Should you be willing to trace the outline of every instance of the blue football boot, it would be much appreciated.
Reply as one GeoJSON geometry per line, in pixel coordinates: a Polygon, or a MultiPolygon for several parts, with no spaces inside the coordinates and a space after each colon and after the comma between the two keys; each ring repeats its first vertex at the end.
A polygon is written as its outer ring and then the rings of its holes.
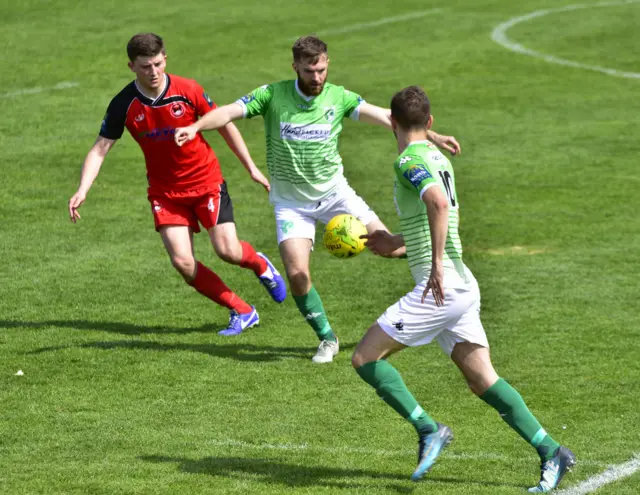
{"type": "Polygon", "coordinates": [[[414,472],[411,476],[411,481],[419,481],[429,470],[433,465],[443,449],[453,440],[453,434],[450,428],[442,424],[438,424],[438,428],[435,432],[425,435],[421,435],[419,439],[418,460],[418,464],[414,472]]]}
{"type": "Polygon", "coordinates": [[[267,290],[274,301],[278,303],[282,303],[286,297],[287,293],[286,285],[283,278],[275,267],[263,253],[257,253],[257,255],[264,259],[267,265],[267,269],[264,274],[258,277],[259,281],[267,290]]]}
{"type": "Polygon", "coordinates": [[[218,332],[219,335],[230,336],[238,335],[247,329],[259,324],[259,316],[255,308],[252,305],[252,313],[240,314],[236,310],[231,310],[230,315],[229,323],[227,328],[218,332]]]}
{"type": "Polygon", "coordinates": [[[539,483],[536,487],[529,488],[528,492],[533,493],[545,493],[549,492],[557,487],[566,473],[576,464],[576,458],[572,451],[565,447],[561,446],[555,456],[551,459],[541,463],[541,478],[539,483]]]}

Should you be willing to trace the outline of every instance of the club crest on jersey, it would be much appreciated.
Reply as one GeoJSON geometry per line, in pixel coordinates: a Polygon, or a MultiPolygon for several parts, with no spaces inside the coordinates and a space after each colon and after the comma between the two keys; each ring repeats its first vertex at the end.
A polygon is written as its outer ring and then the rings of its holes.
{"type": "Polygon", "coordinates": [[[431,173],[427,170],[426,166],[422,164],[416,165],[410,165],[403,175],[414,187],[419,188],[422,182],[427,179],[432,178],[431,173]]]}
{"type": "Polygon", "coordinates": [[[136,116],[134,120],[137,122],[139,122],[143,121],[145,117],[144,113],[140,113],[140,114],[136,116]]]}
{"type": "Polygon", "coordinates": [[[325,119],[329,122],[333,121],[335,117],[335,106],[332,106],[328,107],[324,107],[324,111],[325,111],[324,115],[325,119]]]}
{"type": "Polygon", "coordinates": [[[171,105],[171,106],[170,110],[172,115],[176,118],[180,118],[184,115],[185,111],[184,105],[180,102],[176,102],[171,105]]]}

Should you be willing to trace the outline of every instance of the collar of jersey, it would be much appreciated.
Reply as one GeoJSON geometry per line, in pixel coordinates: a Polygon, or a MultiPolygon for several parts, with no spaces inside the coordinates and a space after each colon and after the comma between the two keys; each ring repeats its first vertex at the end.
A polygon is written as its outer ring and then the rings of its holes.
{"type": "Polygon", "coordinates": [[[421,140],[417,141],[413,141],[408,144],[407,147],[420,144],[429,144],[429,141],[427,140],[421,140]]]}
{"type": "Polygon", "coordinates": [[[165,73],[165,85],[164,89],[160,95],[156,99],[151,98],[144,94],[138,85],[136,80],[134,81],[135,87],[142,102],[150,106],[152,106],[163,100],[165,96],[168,91],[171,81],[169,75],[165,73]]]}
{"type": "Polygon", "coordinates": [[[314,96],[307,96],[300,90],[298,80],[297,78],[295,81],[295,88],[298,95],[308,103],[309,103],[315,98],[317,98],[314,96]]]}

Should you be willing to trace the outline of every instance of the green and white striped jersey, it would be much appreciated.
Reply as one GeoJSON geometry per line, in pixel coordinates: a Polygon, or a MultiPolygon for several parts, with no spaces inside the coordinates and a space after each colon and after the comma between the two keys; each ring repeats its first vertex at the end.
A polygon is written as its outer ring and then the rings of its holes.
{"type": "Polygon", "coordinates": [[[449,213],[448,230],[443,261],[444,277],[444,286],[450,288],[467,288],[474,278],[462,260],[462,246],[458,232],[459,214],[459,205],[455,187],[454,172],[451,164],[432,142],[426,141],[412,142],[398,158],[394,165],[395,177],[395,201],[400,220],[400,224],[407,251],[407,256],[411,272],[416,284],[425,281],[430,275],[432,256],[432,245],[426,206],[422,200],[423,193],[430,187],[439,187],[449,200],[449,213]]]}
{"type": "Polygon", "coordinates": [[[327,82],[321,94],[309,98],[299,90],[297,80],[287,80],[263,86],[236,101],[243,107],[246,119],[261,114],[264,118],[267,155],[267,166],[271,181],[271,201],[275,203],[308,203],[321,200],[344,181],[342,160],[338,150],[338,140],[343,127],[342,122],[344,117],[358,118],[358,107],[364,101],[359,95],[327,82]]]}

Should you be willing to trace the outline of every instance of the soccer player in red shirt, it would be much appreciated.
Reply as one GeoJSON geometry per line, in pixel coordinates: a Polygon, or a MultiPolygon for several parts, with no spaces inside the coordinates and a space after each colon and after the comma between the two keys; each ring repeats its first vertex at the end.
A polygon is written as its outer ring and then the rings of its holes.
{"type": "MultiPolygon", "coordinates": [[[[219,276],[194,258],[193,234],[200,231],[199,223],[207,230],[216,253],[224,261],[252,270],[276,302],[281,303],[286,298],[286,288],[283,278],[265,255],[256,252],[249,243],[238,239],[233,216],[233,209],[215,152],[200,134],[186,146],[178,147],[173,138],[175,128],[188,126],[217,106],[196,81],[165,73],[166,57],[163,40],[153,32],[134,35],[127,45],[130,70],[136,74],[136,79],[125,87],[109,104],[98,138],[85,159],[77,192],[69,199],[69,215],[74,223],[80,218],[79,209],[98,173],[106,155],[127,128],[144,153],[148,180],[148,198],[151,204],[156,229],[159,233],[173,265],[186,282],[206,297],[231,310],[229,326],[219,334],[236,335],[260,322],[256,310],[228,288],[219,276]]],[[[238,129],[231,123],[220,129],[220,133],[254,180],[269,190],[269,182],[255,165],[238,129]]]]}

